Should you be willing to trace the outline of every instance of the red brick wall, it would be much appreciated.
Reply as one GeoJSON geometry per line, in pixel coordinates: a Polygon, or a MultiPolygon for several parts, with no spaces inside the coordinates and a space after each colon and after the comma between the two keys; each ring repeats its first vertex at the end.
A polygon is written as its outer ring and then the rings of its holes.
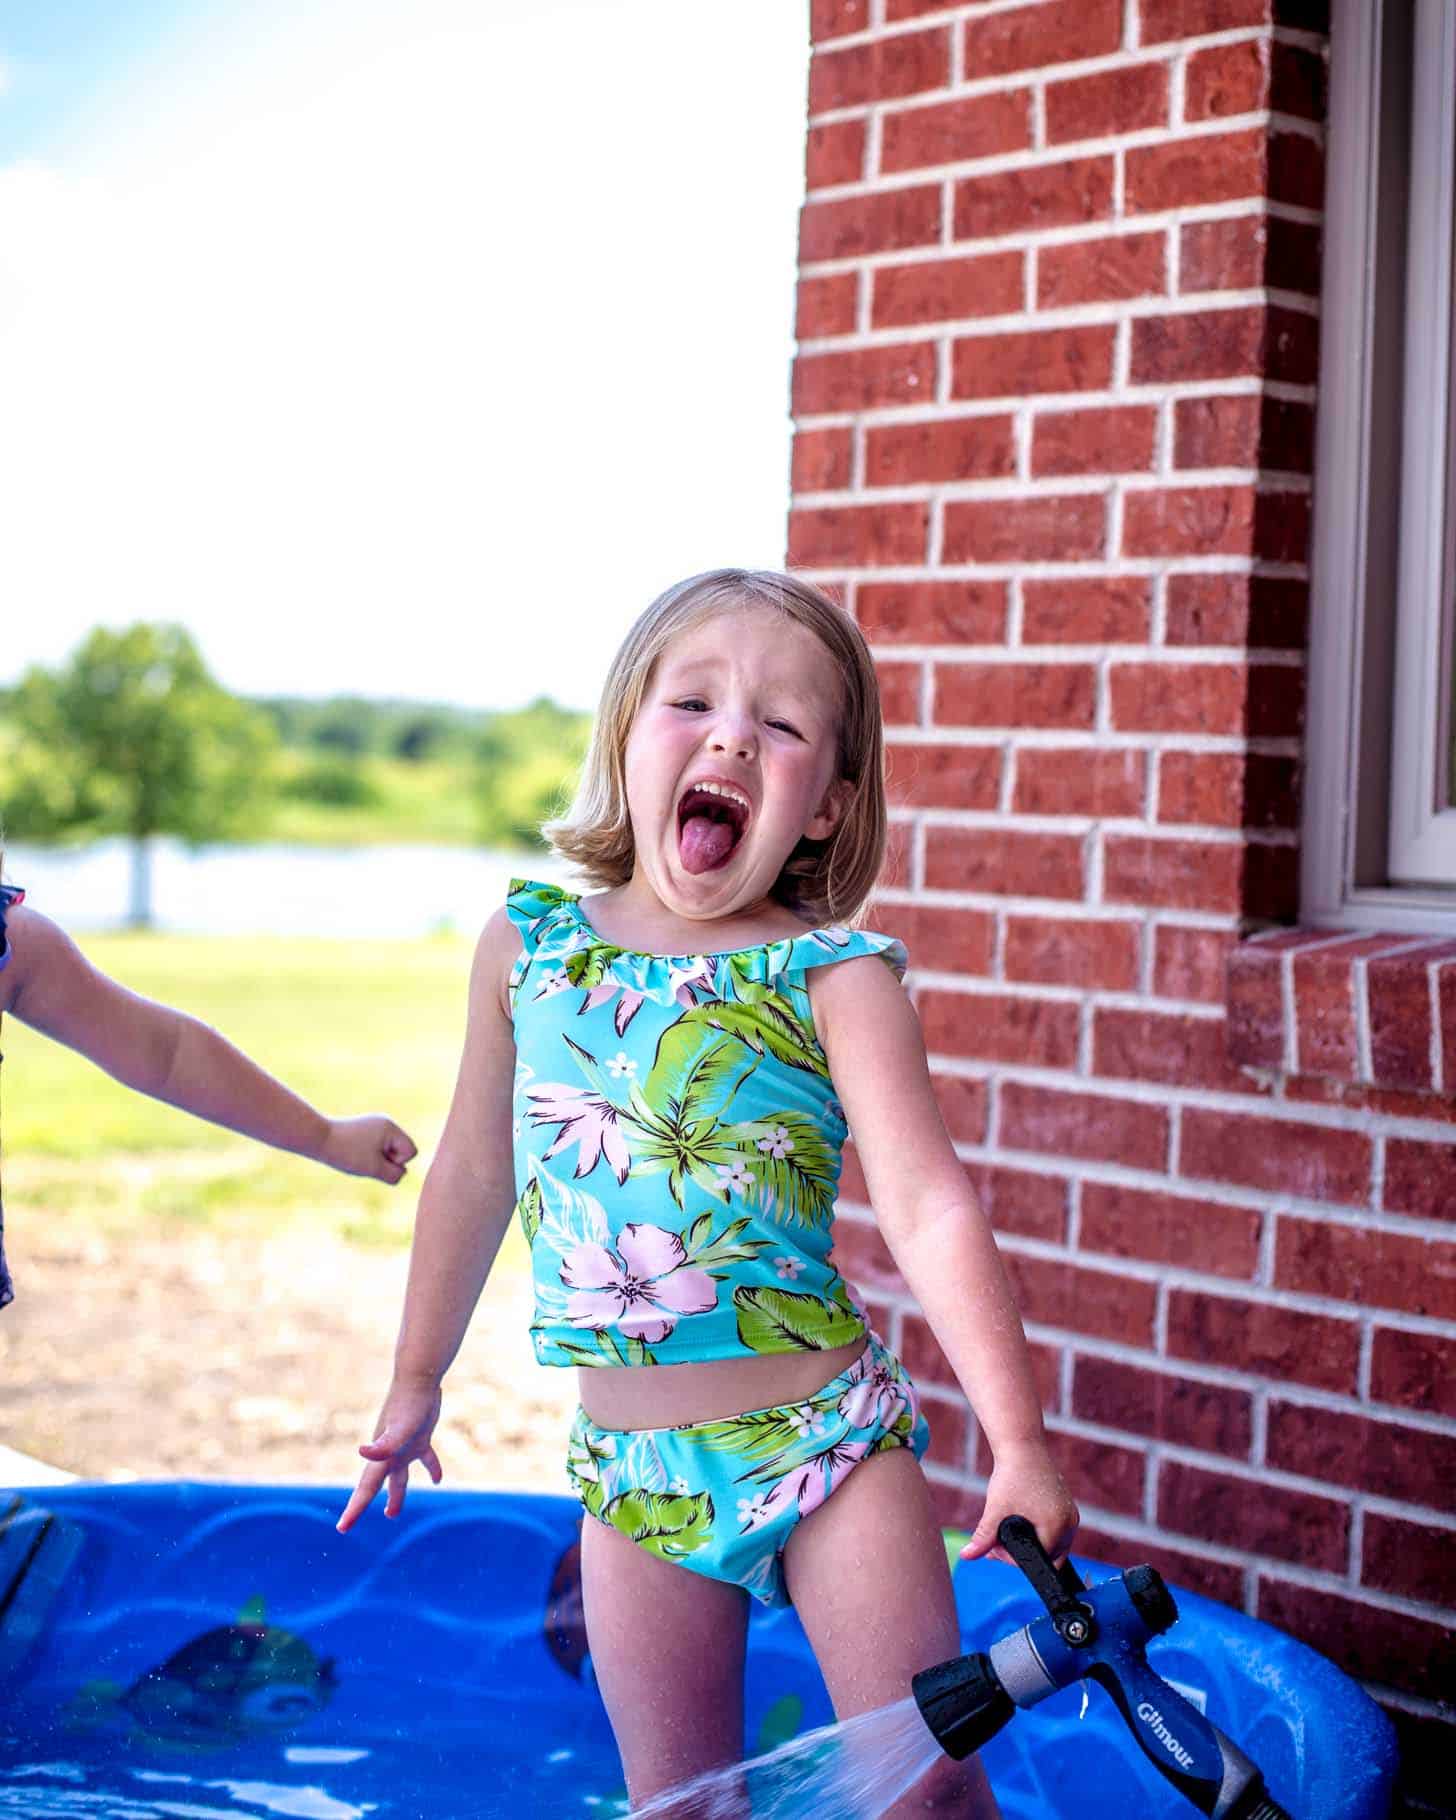
{"type": "MultiPolygon", "coordinates": [[[[1369,1046],[1377,947],[1329,985],[1331,962],[1263,954],[1234,979],[1243,1043],[1229,1044],[1227,961],[1247,931],[1295,919],[1328,9],[1317,0],[813,0],[806,199],[802,223],[789,562],[838,588],[873,643],[885,688],[896,840],[876,919],[904,935],[949,1128],[994,1217],[1033,1343],[1054,1436],[1085,1509],[1084,1547],[1112,1561],[1157,1560],[1174,1578],[1275,1621],[1334,1656],[1430,1735],[1455,1680],[1456,1152],[1444,1084],[1440,955],[1380,982],[1388,1041],[1369,1046]],[[1281,1022],[1298,991],[1325,1034],[1301,1050],[1281,1022]],[[1399,1085],[1352,1062],[1361,1042],[1406,1070],[1399,1085]],[[1345,1072],[1288,1073],[1325,1050],[1347,1057],[1345,1072]],[[1428,1020],[1402,1036],[1404,1011],[1419,1001],[1428,1020]]],[[[861,1209],[849,1208],[842,1251],[943,1414],[931,1468],[948,1521],[971,1518],[987,1461],[936,1348],[861,1209]]]]}

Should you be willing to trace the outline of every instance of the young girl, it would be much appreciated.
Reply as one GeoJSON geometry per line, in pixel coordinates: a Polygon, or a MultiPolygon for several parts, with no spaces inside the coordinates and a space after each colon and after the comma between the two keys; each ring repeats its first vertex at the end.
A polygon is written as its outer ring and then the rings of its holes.
{"type": "MultiPolygon", "coordinates": [[[[417,1149],[404,1130],[382,1115],[333,1120],[317,1112],[213,1030],[192,1017],[131,992],[92,966],[57,925],[22,905],[23,891],[0,885],[0,1015],[10,1012],[42,1033],[77,1050],[126,1085],[210,1121],[349,1173],[397,1183],[417,1149]]],[[[0,1308],[13,1300],[13,1286],[4,1260],[3,1221],[0,1217],[0,1308]]]]}
{"type": "MultiPolygon", "coordinates": [[[[743,1752],[742,1670],[748,1597],[796,1606],[840,1718],[905,1697],[914,1672],[959,1651],[950,1577],[919,1461],[929,1434],[913,1387],[829,1260],[840,1150],[851,1129],[882,1233],[973,1406],[996,1459],[982,1516],[964,1555],[991,1553],[1002,1517],[1025,1513],[1054,1557],[1065,1554],[1078,1514],[1048,1452],[1023,1334],[991,1234],[939,1119],[916,1016],[900,984],[906,953],[893,938],[850,928],[882,863],[886,817],[875,670],[853,621],[815,588],[787,575],[716,570],[670,588],[632,628],[609,673],[582,784],[570,815],[547,833],[602,891],[588,897],[521,883],[486,926],[476,955],[463,1060],[442,1143],[423,1187],[392,1385],[339,1528],[348,1530],[387,1480],[386,1516],[400,1512],[412,1461],[441,1477],[432,1442],[443,1376],[456,1352],[514,1207],[532,1248],[538,1359],[581,1368],[567,1472],[585,1509],[581,1575],[590,1649],[634,1804],[743,1752]]],[[[991,1816],[998,1810],[978,1766],[944,1762],[906,1808],[991,1816]]]]}

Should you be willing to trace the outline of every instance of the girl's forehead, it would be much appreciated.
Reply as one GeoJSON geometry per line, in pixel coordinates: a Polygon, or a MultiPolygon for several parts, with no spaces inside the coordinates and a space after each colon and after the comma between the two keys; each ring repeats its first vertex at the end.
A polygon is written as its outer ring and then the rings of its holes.
{"type": "Polygon", "coordinates": [[[659,673],[695,667],[768,673],[776,680],[818,690],[839,691],[839,677],[832,654],[816,634],[787,615],[770,607],[747,605],[715,612],[670,637],[654,666],[659,673]]]}

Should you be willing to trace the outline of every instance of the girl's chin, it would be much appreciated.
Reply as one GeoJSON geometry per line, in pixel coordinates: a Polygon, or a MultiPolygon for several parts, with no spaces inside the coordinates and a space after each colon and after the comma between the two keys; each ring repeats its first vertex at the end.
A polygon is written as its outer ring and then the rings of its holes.
{"type": "Polygon", "coordinates": [[[704,871],[691,872],[682,863],[680,856],[674,853],[660,874],[659,895],[667,895],[700,914],[728,914],[758,902],[769,895],[773,880],[762,881],[757,876],[758,869],[747,864],[740,847],[723,864],[704,871]]]}

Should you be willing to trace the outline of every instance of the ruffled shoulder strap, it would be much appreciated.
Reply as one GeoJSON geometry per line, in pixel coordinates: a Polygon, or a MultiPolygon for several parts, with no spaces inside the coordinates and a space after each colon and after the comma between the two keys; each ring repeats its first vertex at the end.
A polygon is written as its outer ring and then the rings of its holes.
{"type": "Polygon", "coordinates": [[[872,930],[834,926],[809,931],[790,942],[789,967],[794,971],[806,971],[812,968],[866,955],[878,955],[901,980],[909,964],[905,945],[895,937],[872,930]]]}
{"type": "Polygon", "coordinates": [[[547,928],[553,925],[563,911],[576,903],[576,896],[555,885],[517,878],[511,880],[505,906],[509,918],[519,931],[525,948],[533,953],[547,928]]]}
{"type": "Polygon", "coordinates": [[[13,905],[23,902],[25,894],[22,888],[6,885],[0,885],[0,970],[9,963],[11,952],[5,925],[6,914],[13,905]]]}
{"type": "Polygon", "coordinates": [[[522,949],[513,966],[508,983],[508,994],[513,1001],[515,992],[545,938],[565,921],[573,922],[577,895],[552,884],[517,878],[510,881],[505,907],[509,918],[520,934],[522,949]]]}

